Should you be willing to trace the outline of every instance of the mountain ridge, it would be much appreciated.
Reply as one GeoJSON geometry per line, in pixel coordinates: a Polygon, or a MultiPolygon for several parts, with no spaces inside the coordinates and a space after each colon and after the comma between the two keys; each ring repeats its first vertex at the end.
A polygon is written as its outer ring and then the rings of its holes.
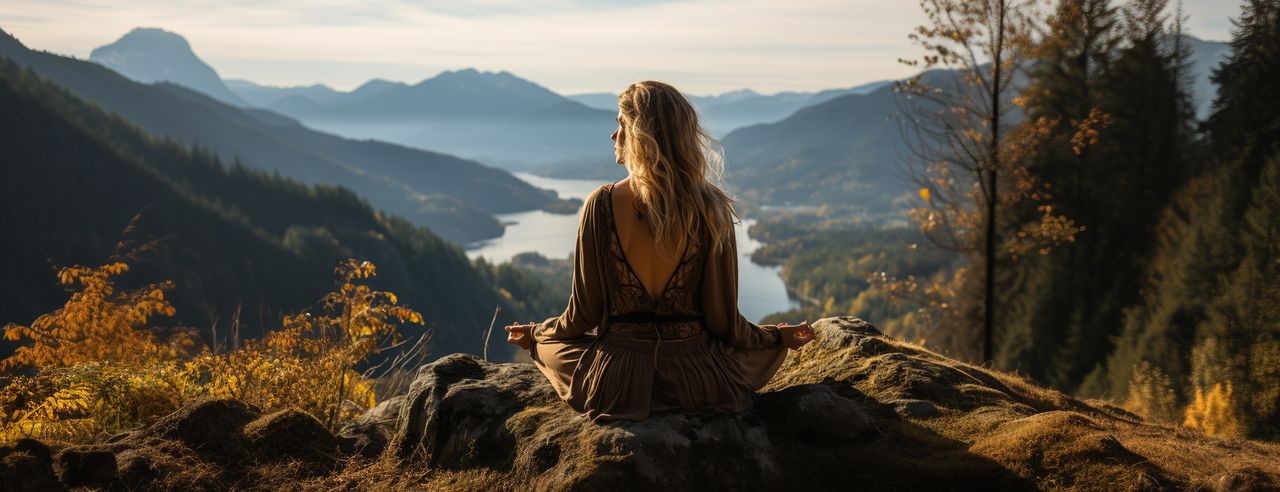
{"type": "Polygon", "coordinates": [[[0,30],[0,53],[30,68],[78,95],[122,116],[153,133],[203,145],[230,161],[239,157],[247,166],[278,172],[311,183],[343,184],[370,200],[376,206],[428,226],[445,237],[462,243],[501,235],[502,226],[490,214],[542,208],[558,200],[551,191],[535,188],[502,170],[441,153],[376,142],[348,139],[308,129],[294,119],[259,109],[245,109],[227,105],[201,93],[168,83],[146,85],[131,81],[98,64],[31,50],[0,30]]]}
{"type": "Polygon", "coordinates": [[[0,56],[0,100],[7,110],[0,117],[0,141],[5,149],[6,165],[0,167],[4,192],[0,216],[13,233],[28,236],[26,240],[5,242],[2,249],[9,260],[0,269],[0,288],[7,302],[0,304],[0,322],[26,323],[43,313],[53,311],[66,300],[66,293],[52,278],[47,262],[59,266],[98,264],[110,256],[118,240],[134,241],[165,237],[155,248],[134,258],[120,288],[167,278],[176,282],[175,290],[166,295],[178,309],[177,325],[208,327],[219,319],[230,319],[240,307],[264,317],[244,321],[251,327],[274,315],[308,308],[332,286],[331,270],[336,262],[349,256],[372,261],[380,267],[375,285],[396,292],[438,324],[433,346],[449,351],[478,351],[480,346],[467,340],[464,327],[488,323],[495,304],[504,307],[504,316],[540,316],[556,307],[522,305],[532,294],[513,301],[498,294],[499,287],[509,290],[473,265],[459,247],[400,218],[379,213],[348,189],[309,185],[217,159],[211,152],[152,136],[117,115],[107,113],[0,56]],[[119,236],[134,215],[140,216],[126,239],[119,236]]]}
{"type": "Polygon", "coordinates": [[[214,69],[196,56],[190,44],[184,37],[162,29],[137,27],[113,42],[91,50],[89,60],[103,65],[133,80],[143,83],[172,82],[206,94],[225,103],[243,107],[249,105],[246,101],[230,90],[214,69]]]}

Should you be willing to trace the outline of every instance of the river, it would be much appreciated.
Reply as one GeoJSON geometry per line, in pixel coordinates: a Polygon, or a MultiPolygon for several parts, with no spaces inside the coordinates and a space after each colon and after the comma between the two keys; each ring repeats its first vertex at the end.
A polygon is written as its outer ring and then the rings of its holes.
{"type": "MultiPolygon", "coordinates": [[[[500,221],[509,223],[502,237],[474,243],[467,246],[467,255],[473,259],[482,256],[492,262],[499,263],[507,261],[518,253],[533,251],[549,258],[568,258],[574,249],[579,215],[554,214],[539,210],[497,215],[500,221]]],[[[749,320],[758,321],[769,314],[797,307],[798,303],[789,297],[779,273],[780,267],[761,266],[750,262],[750,254],[763,245],[748,236],[747,229],[754,221],[747,219],[735,228],[739,255],[739,309],[749,320]]],[[[537,187],[556,191],[563,198],[584,198],[605,181],[548,178],[526,173],[514,173],[517,177],[537,187]]]]}

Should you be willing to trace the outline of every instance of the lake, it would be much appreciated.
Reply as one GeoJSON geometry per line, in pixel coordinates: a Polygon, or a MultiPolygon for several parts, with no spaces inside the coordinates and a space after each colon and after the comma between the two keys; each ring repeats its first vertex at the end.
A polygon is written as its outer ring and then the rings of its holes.
{"type": "MultiPolygon", "coordinates": [[[[491,262],[502,263],[522,252],[537,252],[549,258],[568,258],[574,250],[578,221],[578,214],[565,215],[536,210],[507,214],[496,215],[500,221],[508,223],[503,237],[467,244],[467,255],[473,259],[483,256],[491,262]]],[[[787,310],[800,305],[789,297],[779,273],[780,267],[761,266],[750,262],[750,254],[763,245],[748,236],[747,229],[754,221],[745,219],[735,228],[739,255],[739,309],[749,320],[758,321],[768,314],[787,310]]],[[[548,178],[526,173],[514,173],[517,177],[537,187],[556,191],[563,198],[583,198],[607,181],[548,178]]]]}

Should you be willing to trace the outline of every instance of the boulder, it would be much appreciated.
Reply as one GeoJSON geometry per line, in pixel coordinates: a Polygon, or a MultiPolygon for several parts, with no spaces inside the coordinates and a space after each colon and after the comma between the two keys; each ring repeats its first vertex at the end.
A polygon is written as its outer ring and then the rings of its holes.
{"type": "Polygon", "coordinates": [[[13,446],[0,446],[0,482],[5,490],[25,491],[61,490],[65,488],[59,483],[53,468],[52,452],[48,446],[34,439],[24,438],[16,441],[13,446]]]}
{"type": "Polygon", "coordinates": [[[868,487],[880,490],[1027,490],[1055,483],[1105,489],[1108,484],[1150,484],[1172,479],[1127,448],[1094,421],[1130,418],[1094,407],[1057,392],[1034,387],[1018,379],[949,359],[920,347],[892,339],[861,319],[839,316],[814,322],[816,341],[790,355],[773,380],[757,395],[754,407],[741,415],[656,414],[644,422],[593,423],[560,401],[542,374],[529,364],[493,364],[469,355],[451,354],[421,368],[405,399],[372,412],[339,434],[373,443],[390,436],[383,457],[401,463],[400,467],[433,469],[434,485],[442,489],[681,490],[709,487],[719,490],[834,489],[868,487]],[[1076,473],[1100,480],[1079,482],[1076,473]],[[1044,456],[1061,460],[1046,464],[1044,456]]]}
{"type": "Polygon", "coordinates": [[[294,461],[302,464],[312,473],[327,471],[333,467],[339,450],[338,440],[323,424],[310,414],[294,408],[288,408],[261,417],[245,425],[242,431],[254,455],[256,461],[263,463],[277,463],[287,461],[294,461]]]}
{"type": "Polygon", "coordinates": [[[374,458],[383,452],[393,436],[395,426],[395,422],[398,418],[405,399],[404,394],[384,400],[360,416],[353,422],[343,427],[338,433],[338,437],[345,451],[357,454],[367,458],[374,458]]]}
{"type": "Polygon", "coordinates": [[[87,487],[106,488],[117,480],[117,464],[115,455],[110,451],[101,447],[89,446],[74,446],[62,450],[57,456],[56,462],[59,480],[68,487],[87,487]]]}

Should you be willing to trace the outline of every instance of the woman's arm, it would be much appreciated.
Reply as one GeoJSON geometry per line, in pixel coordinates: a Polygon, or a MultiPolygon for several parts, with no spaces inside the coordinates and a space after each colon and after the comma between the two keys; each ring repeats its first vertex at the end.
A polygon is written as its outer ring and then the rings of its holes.
{"type": "Polygon", "coordinates": [[[731,235],[729,240],[719,253],[709,252],[704,268],[701,289],[701,304],[707,330],[731,346],[748,349],[773,348],[782,346],[780,332],[775,325],[758,325],[748,320],[739,312],[737,304],[738,269],[736,243],[736,237],[731,235]]]}
{"type": "Polygon", "coordinates": [[[549,318],[533,329],[533,339],[540,344],[551,340],[577,338],[598,325],[604,318],[607,291],[604,284],[599,235],[603,209],[600,201],[608,198],[600,187],[585,199],[580,219],[575,250],[570,299],[563,313],[559,316],[549,318]]]}

